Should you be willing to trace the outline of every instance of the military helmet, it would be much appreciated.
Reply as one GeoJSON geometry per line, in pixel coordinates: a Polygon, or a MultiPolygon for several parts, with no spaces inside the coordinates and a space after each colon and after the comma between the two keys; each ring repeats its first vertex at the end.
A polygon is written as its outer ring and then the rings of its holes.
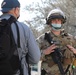
{"type": "Polygon", "coordinates": [[[52,19],[56,19],[57,18],[62,19],[62,24],[66,22],[66,17],[63,12],[59,9],[55,9],[51,10],[46,19],[46,24],[50,25],[48,24],[50,24],[52,19]]]}

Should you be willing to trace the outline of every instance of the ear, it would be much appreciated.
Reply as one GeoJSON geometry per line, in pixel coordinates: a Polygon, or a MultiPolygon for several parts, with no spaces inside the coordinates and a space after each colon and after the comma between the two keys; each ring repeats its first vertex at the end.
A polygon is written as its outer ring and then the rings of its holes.
{"type": "Polygon", "coordinates": [[[14,12],[17,16],[18,11],[18,7],[16,7],[14,11],[14,12]]]}
{"type": "Polygon", "coordinates": [[[16,17],[16,19],[19,15],[20,11],[19,7],[15,7],[17,8],[14,8],[14,14],[16,17]]]}

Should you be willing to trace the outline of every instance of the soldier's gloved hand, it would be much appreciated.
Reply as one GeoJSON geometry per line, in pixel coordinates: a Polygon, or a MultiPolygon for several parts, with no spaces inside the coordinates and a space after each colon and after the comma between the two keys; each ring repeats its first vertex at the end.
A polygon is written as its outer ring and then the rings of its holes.
{"type": "Polygon", "coordinates": [[[66,58],[70,58],[74,56],[73,52],[71,51],[67,48],[64,53],[64,57],[66,58]]]}

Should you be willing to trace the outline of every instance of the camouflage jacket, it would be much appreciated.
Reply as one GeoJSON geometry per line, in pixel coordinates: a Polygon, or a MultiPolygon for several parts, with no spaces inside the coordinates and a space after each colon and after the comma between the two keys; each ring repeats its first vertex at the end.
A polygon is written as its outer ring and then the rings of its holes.
{"type": "MultiPolygon", "coordinates": [[[[59,36],[54,35],[51,31],[46,33],[50,33],[51,36],[53,41],[57,42],[58,44],[57,44],[60,49],[60,50],[65,50],[64,55],[65,58],[72,58],[74,56],[72,52],[65,46],[69,44],[72,45],[73,47],[76,47],[76,41],[75,38],[73,36],[67,33],[61,32],[61,34],[59,36]]],[[[56,64],[53,65],[54,62],[52,61],[52,59],[50,55],[47,55],[43,57],[43,55],[42,54],[43,62],[42,62],[42,66],[46,71],[50,72],[51,71],[52,74],[56,72],[57,73],[58,72],[58,68],[56,64]],[[53,65],[53,66],[52,65],[53,65]]],[[[47,40],[44,39],[45,36],[45,34],[42,34],[40,37],[37,38],[37,42],[41,50],[41,53],[44,49],[48,48],[51,45],[47,42],[47,40]]],[[[54,75],[55,75],[55,74],[54,75]]]]}

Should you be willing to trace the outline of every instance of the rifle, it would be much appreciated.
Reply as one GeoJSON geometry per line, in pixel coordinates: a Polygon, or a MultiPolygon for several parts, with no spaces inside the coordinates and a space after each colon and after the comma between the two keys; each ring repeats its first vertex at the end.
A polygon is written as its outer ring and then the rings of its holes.
{"type": "MultiPolygon", "coordinates": [[[[54,52],[50,54],[54,62],[57,64],[61,75],[65,75],[65,74],[62,64],[61,60],[63,56],[62,55],[59,48],[56,48],[54,52]]],[[[48,41],[50,45],[55,44],[55,42],[53,41],[51,36],[50,33],[45,33],[45,38],[44,39],[48,41]]]]}

